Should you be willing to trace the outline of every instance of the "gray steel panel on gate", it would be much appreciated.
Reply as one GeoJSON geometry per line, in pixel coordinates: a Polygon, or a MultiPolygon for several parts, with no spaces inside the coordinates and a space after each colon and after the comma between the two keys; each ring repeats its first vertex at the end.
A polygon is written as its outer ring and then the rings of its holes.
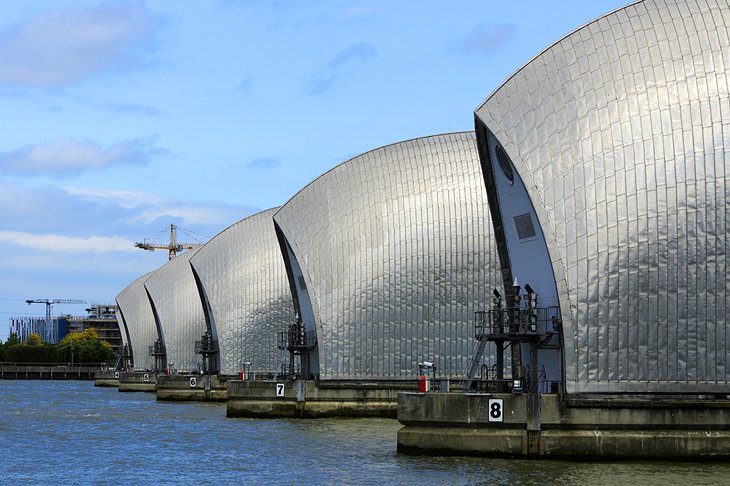
{"type": "Polygon", "coordinates": [[[527,186],[546,236],[559,291],[564,322],[567,390],[571,391],[637,391],[696,392],[727,391],[730,377],[728,331],[730,274],[727,267],[730,136],[730,5],[727,0],[647,0],[627,6],[586,25],[557,42],[520,69],[478,107],[475,114],[503,145],[527,186]]]}
{"type": "Polygon", "coordinates": [[[490,217],[473,133],[453,133],[401,142],[364,153],[330,170],[298,193],[273,216],[300,264],[312,302],[319,343],[320,379],[387,380],[415,379],[420,361],[432,361],[437,365],[437,376],[463,378],[476,344],[473,334],[474,311],[488,309],[492,288],[502,288],[490,217]]]}
{"type": "Polygon", "coordinates": [[[165,347],[167,363],[174,363],[171,368],[182,371],[196,371],[201,369],[202,358],[195,353],[195,344],[207,329],[202,305],[189,261],[197,250],[190,250],[178,255],[152,274],[144,283],[158,316],[162,338],[165,347]]]}
{"type": "Polygon", "coordinates": [[[274,208],[251,216],[231,226],[212,239],[191,258],[190,262],[200,281],[204,295],[209,304],[211,325],[219,342],[221,374],[236,375],[241,369],[241,362],[251,362],[250,370],[269,373],[278,370],[282,362],[282,353],[276,348],[276,333],[287,329],[295,318],[292,298],[284,264],[271,217],[278,208],[274,208]]]}
{"type": "Polygon", "coordinates": [[[129,344],[133,354],[133,364],[135,369],[151,369],[154,364],[153,358],[149,356],[149,346],[153,345],[157,337],[157,330],[151,305],[143,284],[154,272],[151,272],[137,279],[116,296],[116,300],[129,334],[129,344]]]}

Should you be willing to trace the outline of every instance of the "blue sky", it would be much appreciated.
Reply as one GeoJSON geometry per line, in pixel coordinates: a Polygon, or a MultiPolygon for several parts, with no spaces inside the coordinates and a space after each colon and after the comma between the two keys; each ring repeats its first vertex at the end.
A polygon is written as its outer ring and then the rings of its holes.
{"type": "MultiPolygon", "coordinates": [[[[48,298],[84,299],[90,303],[113,303],[115,296],[137,277],[166,263],[166,253],[135,250],[133,243],[148,238],[165,243],[171,222],[188,231],[178,239],[190,242],[203,241],[250,214],[282,204],[318,175],[351,157],[380,146],[412,138],[473,128],[473,109],[518,68],[549,45],[585,23],[626,3],[618,0],[579,0],[503,2],[481,1],[291,1],[265,0],[35,1],[0,2],[0,306],[0,339],[7,339],[9,316],[44,315],[42,305],[26,306],[25,299],[48,298]]],[[[57,305],[53,313],[83,314],[84,305],[57,305]]]]}

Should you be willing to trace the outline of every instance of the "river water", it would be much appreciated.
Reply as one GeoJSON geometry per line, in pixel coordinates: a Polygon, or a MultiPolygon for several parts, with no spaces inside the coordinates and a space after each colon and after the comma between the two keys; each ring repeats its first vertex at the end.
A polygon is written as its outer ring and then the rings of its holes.
{"type": "Polygon", "coordinates": [[[354,484],[483,485],[562,484],[659,484],[730,484],[730,463],[592,463],[482,459],[478,458],[406,456],[396,453],[396,432],[400,426],[396,420],[358,419],[306,420],[267,420],[229,419],[225,417],[225,405],[197,403],[158,403],[151,393],[119,393],[116,388],[97,388],[90,382],[68,381],[0,381],[0,484],[192,484],[205,483],[228,484],[354,484]]]}

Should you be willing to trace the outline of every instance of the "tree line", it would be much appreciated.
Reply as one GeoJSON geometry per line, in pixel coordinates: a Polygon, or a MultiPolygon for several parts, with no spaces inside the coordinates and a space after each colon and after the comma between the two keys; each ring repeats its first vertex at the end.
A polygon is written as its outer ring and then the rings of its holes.
{"type": "Polygon", "coordinates": [[[0,342],[0,362],[21,363],[64,364],[76,365],[81,364],[94,364],[103,363],[114,364],[116,357],[109,342],[99,340],[97,331],[92,327],[78,333],[69,333],[57,344],[45,344],[40,335],[36,333],[30,335],[24,344],[15,333],[11,333],[5,343],[0,342]]]}

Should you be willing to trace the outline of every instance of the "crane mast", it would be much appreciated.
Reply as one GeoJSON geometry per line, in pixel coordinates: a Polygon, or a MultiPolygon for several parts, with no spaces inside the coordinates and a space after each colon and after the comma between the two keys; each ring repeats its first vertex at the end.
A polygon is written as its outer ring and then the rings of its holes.
{"type": "Polygon", "coordinates": [[[144,242],[136,242],[135,247],[145,250],[153,251],[157,249],[161,249],[168,250],[169,254],[169,260],[171,260],[180,252],[184,250],[193,250],[198,245],[187,243],[178,243],[176,240],[176,226],[172,223],[170,226],[170,241],[168,245],[157,245],[148,242],[146,238],[144,242]]]}

